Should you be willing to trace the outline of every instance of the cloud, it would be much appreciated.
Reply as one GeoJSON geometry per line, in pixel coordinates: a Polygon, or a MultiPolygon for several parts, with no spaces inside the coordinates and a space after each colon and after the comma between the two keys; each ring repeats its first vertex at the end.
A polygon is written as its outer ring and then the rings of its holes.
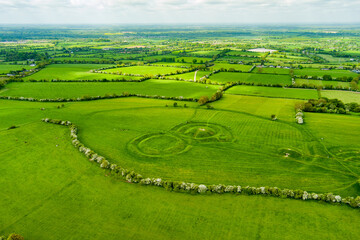
{"type": "Polygon", "coordinates": [[[276,20],[278,22],[307,22],[311,21],[320,22],[360,22],[360,17],[358,17],[360,9],[360,0],[241,0],[0,0],[0,8],[3,12],[0,16],[0,23],[17,22],[35,22],[41,20],[46,22],[69,23],[67,22],[112,23],[137,23],[142,21],[147,23],[188,22],[232,22],[236,23],[241,22],[272,22],[276,20]]]}

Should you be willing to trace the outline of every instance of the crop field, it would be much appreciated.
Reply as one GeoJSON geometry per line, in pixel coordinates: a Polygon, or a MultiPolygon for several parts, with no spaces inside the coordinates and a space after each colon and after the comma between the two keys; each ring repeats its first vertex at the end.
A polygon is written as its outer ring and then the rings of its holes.
{"type": "Polygon", "coordinates": [[[161,75],[166,74],[175,73],[178,71],[183,71],[187,70],[185,68],[173,67],[152,66],[151,66],[133,66],[129,67],[115,68],[105,70],[103,71],[110,73],[130,74],[139,75],[161,75]]]}
{"type": "Polygon", "coordinates": [[[105,74],[97,73],[93,73],[89,70],[97,69],[105,67],[109,67],[112,65],[96,64],[55,64],[46,67],[38,72],[34,74],[24,78],[24,81],[29,81],[34,80],[38,81],[45,80],[49,81],[52,80],[100,80],[105,79],[110,80],[115,79],[140,79],[139,77],[129,76],[124,76],[105,74]]]}
{"type": "Polygon", "coordinates": [[[312,89],[308,89],[286,88],[276,88],[256,86],[252,86],[238,85],[240,86],[235,86],[231,88],[226,91],[227,94],[244,95],[256,96],[273,97],[295,99],[314,99],[318,98],[318,94],[316,90],[312,89]]]}
{"type": "Polygon", "coordinates": [[[209,77],[211,81],[224,83],[229,82],[239,82],[265,84],[283,84],[281,85],[291,84],[290,76],[281,75],[263,74],[241,73],[225,72],[222,72],[214,74],[213,75],[209,77]]]}
{"type": "Polygon", "coordinates": [[[327,27],[252,27],[152,26],[69,26],[59,27],[0,27],[0,240],[15,240],[7,237],[12,233],[21,234],[27,240],[87,239],[91,240],[144,239],[190,239],[360,239],[360,124],[360,88],[358,54],[360,46],[358,27],[333,27],[338,33],[328,32],[327,27]],[[316,80],[304,76],[330,75],[333,79],[316,80]],[[272,53],[249,52],[245,49],[273,49],[272,53]],[[342,82],[333,78],[345,77],[342,82]]]}
{"type": "Polygon", "coordinates": [[[191,98],[198,98],[204,95],[209,96],[209,97],[216,92],[218,86],[210,85],[205,85],[186,82],[167,80],[148,80],[140,83],[130,82],[94,82],[84,83],[72,82],[68,83],[64,82],[58,83],[49,83],[45,82],[35,83],[12,83],[8,84],[6,89],[0,91],[0,95],[19,97],[29,97],[42,99],[47,98],[55,99],[56,98],[76,98],[86,96],[102,96],[114,94],[114,93],[120,95],[124,92],[135,94],[151,95],[155,95],[171,97],[171,96],[191,98]]]}

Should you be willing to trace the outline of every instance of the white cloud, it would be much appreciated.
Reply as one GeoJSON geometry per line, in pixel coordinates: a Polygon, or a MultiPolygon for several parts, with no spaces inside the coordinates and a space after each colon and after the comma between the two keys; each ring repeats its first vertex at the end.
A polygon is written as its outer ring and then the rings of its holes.
{"type": "Polygon", "coordinates": [[[186,22],[231,22],[235,23],[246,22],[302,22],[360,22],[360,18],[358,12],[360,12],[360,0],[0,0],[0,8],[2,12],[0,16],[0,23],[14,23],[43,21],[61,23],[77,22],[88,23],[137,23],[142,22],[149,23],[186,22]]]}

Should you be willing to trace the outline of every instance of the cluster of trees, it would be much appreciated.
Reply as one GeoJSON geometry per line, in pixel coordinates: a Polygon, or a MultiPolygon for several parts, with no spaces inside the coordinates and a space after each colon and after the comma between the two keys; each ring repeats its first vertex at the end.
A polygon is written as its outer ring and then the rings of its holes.
{"type": "Polygon", "coordinates": [[[27,52],[12,50],[1,50],[0,53],[1,56],[4,56],[5,60],[5,61],[9,62],[20,61],[24,61],[30,59],[34,59],[32,60],[39,61],[44,60],[48,58],[48,54],[47,52],[43,53],[44,52],[39,52],[35,51],[27,52]]]}
{"type": "Polygon", "coordinates": [[[24,240],[24,237],[19,234],[13,233],[8,236],[9,237],[4,236],[0,236],[0,240],[24,240]]]}
{"type": "Polygon", "coordinates": [[[341,100],[335,99],[330,99],[322,97],[323,98],[317,99],[311,99],[307,102],[301,106],[301,110],[305,111],[306,112],[311,112],[330,113],[347,114],[350,112],[360,112],[360,106],[359,104],[354,102],[352,103],[344,104],[341,100]]]}
{"type": "Polygon", "coordinates": [[[221,184],[213,185],[209,185],[181,182],[183,181],[170,181],[159,178],[145,178],[140,174],[111,163],[103,157],[81,143],[78,139],[78,129],[75,125],[68,121],[54,120],[46,118],[41,121],[67,126],[70,128],[70,135],[72,140],[72,144],[91,161],[97,163],[102,168],[111,170],[113,174],[123,178],[128,182],[133,183],[138,183],[144,185],[150,185],[162,187],[169,191],[184,192],[194,194],[205,194],[218,193],[216,194],[228,193],[250,195],[264,195],[285,198],[289,198],[307,200],[315,200],[332,203],[343,203],[355,208],[360,208],[360,196],[356,197],[357,198],[351,197],[342,198],[341,196],[330,193],[319,194],[315,193],[311,193],[301,190],[282,189],[275,187],[252,187],[248,186],[244,187],[237,185],[225,185],[221,184]]]}
{"type": "Polygon", "coordinates": [[[214,94],[212,95],[210,99],[209,98],[208,96],[204,96],[200,97],[198,101],[199,105],[204,105],[210,102],[213,102],[218,100],[222,98],[223,94],[223,91],[219,90],[214,94]]]}

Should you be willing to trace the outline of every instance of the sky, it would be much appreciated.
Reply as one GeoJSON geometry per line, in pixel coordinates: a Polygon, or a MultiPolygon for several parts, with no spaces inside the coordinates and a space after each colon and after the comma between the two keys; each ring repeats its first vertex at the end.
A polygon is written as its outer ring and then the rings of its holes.
{"type": "Polygon", "coordinates": [[[0,24],[211,24],[215,23],[222,24],[270,24],[274,23],[289,24],[301,24],[322,23],[327,24],[360,23],[360,0],[0,0],[0,24]]]}

